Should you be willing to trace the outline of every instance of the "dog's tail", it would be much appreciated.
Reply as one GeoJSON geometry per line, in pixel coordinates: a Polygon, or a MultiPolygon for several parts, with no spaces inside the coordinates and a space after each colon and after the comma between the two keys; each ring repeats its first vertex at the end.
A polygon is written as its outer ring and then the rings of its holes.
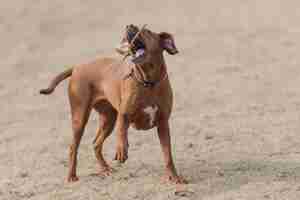
{"type": "Polygon", "coordinates": [[[68,69],[63,72],[59,74],[53,79],[48,87],[49,88],[43,89],[39,90],[40,94],[48,95],[52,93],[55,89],[56,87],[59,83],[67,78],[72,75],[73,69],[74,68],[70,68],[68,69]]]}

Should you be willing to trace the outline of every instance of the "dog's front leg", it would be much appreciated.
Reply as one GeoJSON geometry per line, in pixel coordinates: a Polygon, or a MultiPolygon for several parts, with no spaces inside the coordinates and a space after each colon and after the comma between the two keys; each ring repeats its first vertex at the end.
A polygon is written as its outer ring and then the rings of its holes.
{"type": "Polygon", "coordinates": [[[128,146],[129,148],[128,139],[128,134],[129,122],[128,117],[124,114],[119,113],[118,115],[117,122],[117,149],[115,157],[115,160],[117,160],[121,163],[123,163],[127,160],[128,156],[128,146]]]}
{"type": "Polygon", "coordinates": [[[158,134],[160,142],[164,157],[166,170],[165,180],[171,182],[178,184],[182,184],[187,183],[187,181],[178,175],[175,167],[173,161],[171,149],[171,141],[170,136],[169,123],[167,119],[161,119],[158,124],[158,134]]]}

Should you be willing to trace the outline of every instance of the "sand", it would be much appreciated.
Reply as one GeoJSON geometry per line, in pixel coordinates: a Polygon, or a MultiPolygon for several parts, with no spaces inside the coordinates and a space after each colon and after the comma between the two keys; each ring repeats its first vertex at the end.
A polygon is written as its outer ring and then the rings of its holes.
{"type": "Polygon", "coordinates": [[[300,40],[299,1],[267,0],[188,1],[154,0],[150,1],[54,0],[48,1],[26,0],[8,0],[0,4],[0,163],[0,200],[7,200],[89,200],[102,199],[119,200],[128,199],[163,200],[167,199],[224,200],[296,200],[300,199],[300,88],[300,69],[299,65],[300,40]],[[117,56],[114,51],[126,24],[147,24],[149,29],[173,33],[180,53],[175,56],[166,55],[169,73],[175,96],[175,103],[171,121],[171,128],[174,156],[179,173],[188,179],[190,184],[180,187],[163,184],[160,180],[163,173],[163,158],[155,131],[139,132],[131,129],[129,135],[130,144],[129,159],[122,167],[112,161],[115,151],[116,134],[110,137],[104,147],[105,157],[117,171],[110,177],[102,178],[93,175],[98,170],[92,143],[97,127],[97,116],[93,112],[80,147],[78,171],[80,181],[72,184],[66,183],[68,148],[72,138],[66,80],[60,85],[53,95],[45,97],[38,94],[39,89],[47,85],[56,74],[75,64],[88,62],[98,57],[110,55],[117,56]],[[176,190],[185,191],[178,194],[176,190]]]}

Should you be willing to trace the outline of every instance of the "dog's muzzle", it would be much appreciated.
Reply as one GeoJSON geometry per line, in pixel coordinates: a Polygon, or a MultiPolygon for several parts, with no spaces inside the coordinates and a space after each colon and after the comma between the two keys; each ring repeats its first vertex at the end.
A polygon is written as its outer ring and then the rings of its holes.
{"type": "Polygon", "coordinates": [[[138,50],[143,49],[145,49],[145,47],[144,43],[140,40],[137,35],[139,32],[139,30],[136,26],[132,25],[128,25],[126,28],[126,34],[120,45],[117,48],[116,46],[116,51],[122,55],[124,55],[135,54],[138,50]],[[137,36],[137,38],[135,38],[136,36],[137,36]]]}
{"type": "Polygon", "coordinates": [[[125,40],[126,41],[122,42],[121,43],[117,48],[116,46],[116,51],[120,54],[126,57],[130,56],[129,57],[131,62],[138,64],[142,63],[145,58],[146,52],[144,46],[141,42],[137,41],[137,43],[132,45],[127,41],[125,40]]]}

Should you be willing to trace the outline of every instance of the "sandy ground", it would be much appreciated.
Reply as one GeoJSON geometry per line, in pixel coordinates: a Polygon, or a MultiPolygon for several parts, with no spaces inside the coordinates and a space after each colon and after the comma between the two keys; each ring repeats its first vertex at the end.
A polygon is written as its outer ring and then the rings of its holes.
{"type": "MultiPolygon", "coordinates": [[[[1,3],[0,8],[0,194],[0,200],[38,199],[61,200],[109,199],[114,200],[132,199],[159,200],[171,199],[230,200],[300,200],[300,88],[300,27],[299,14],[300,2],[295,0],[286,1],[270,0],[183,1],[159,0],[144,1],[58,0],[45,1],[31,0],[9,0],[1,3]],[[122,166],[112,163],[117,170],[112,176],[104,179],[93,175],[97,169],[92,144],[97,125],[95,112],[91,117],[80,148],[78,173],[81,181],[73,184],[66,184],[68,146],[71,140],[70,114],[66,89],[67,81],[60,85],[52,96],[47,97],[38,95],[38,90],[47,85],[50,79],[70,65],[87,62],[104,55],[116,55],[113,49],[120,39],[124,26],[131,23],[140,24],[147,23],[152,30],[161,31],[168,31],[174,34],[180,52],[179,56],[166,56],[169,72],[175,95],[175,106],[171,121],[172,136],[176,165],[180,173],[188,179],[191,183],[179,189],[189,191],[180,196],[175,195],[176,186],[162,184],[159,179],[163,174],[162,156],[155,131],[141,132],[130,130],[130,145],[129,160],[122,166]]],[[[106,157],[111,163],[115,150],[115,134],[108,139],[104,148],[106,157]]]]}

